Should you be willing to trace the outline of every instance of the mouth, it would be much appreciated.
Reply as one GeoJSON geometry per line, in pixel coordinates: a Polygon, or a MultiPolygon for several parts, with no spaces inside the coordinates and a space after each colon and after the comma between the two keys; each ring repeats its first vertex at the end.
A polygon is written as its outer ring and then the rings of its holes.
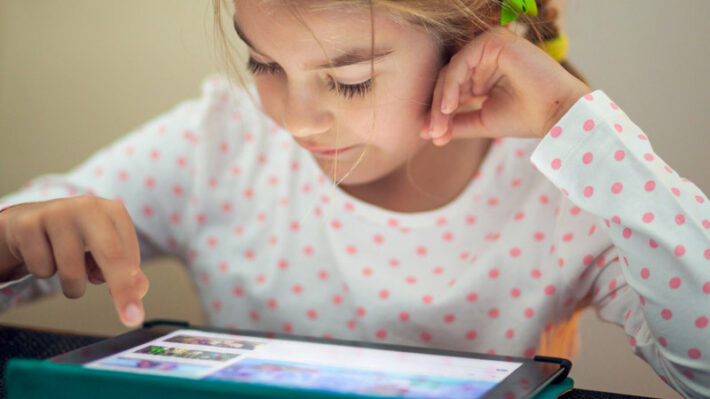
{"type": "Polygon", "coordinates": [[[305,148],[316,156],[326,158],[331,158],[342,154],[356,147],[354,146],[346,146],[348,147],[332,148],[319,148],[303,147],[305,148]]]}

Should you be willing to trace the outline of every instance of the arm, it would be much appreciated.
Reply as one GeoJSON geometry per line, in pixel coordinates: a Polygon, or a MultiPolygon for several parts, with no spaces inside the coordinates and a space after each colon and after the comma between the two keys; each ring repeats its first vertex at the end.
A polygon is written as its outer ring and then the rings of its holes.
{"type": "Polygon", "coordinates": [[[181,246],[187,236],[187,221],[176,223],[186,208],[193,189],[191,172],[202,123],[202,111],[209,110],[214,98],[208,92],[202,100],[184,103],[95,154],[83,164],[64,175],[49,175],[36,179],[19,191],[0,199],[0,249],[0,309],[56,292],[61,288],[68,297],[81,296],[86,278],[93,282],[107,280],[120,310],[115,290],[105,269],[116,263],[109,260],[99,261],[99,252],[112,251],[134,235],[143,258],[163,253],[179,254],[181,246]],[[101,235],[119,226],[118,220],[122,220],[120,228],[116,228],[121,243],[111,246],[107,237],[101,235]],[[73,246],[65,240],[73,235],[75,251],[57,252],[73,246]],[[105,228],[95,229],[104,215],[105,228]],[[90,240],[97,237],[93,248],[90,240]],[[94,273],[97,265],[99,273],[94,273]]]}
{"type": "Polygon", "coordinates": [[[586,276],[593,279],[592,300],[601,318],[624,326],[633,351],[648,362],[665,382],[686,396],[708,396],[710,383],[710,343],[706,340],[710,298],[710,212],[708,199],[695,185],[679,176],[653,152],[647,137],[604,93],[597,91],[580,99],[550,131],[532,156],[532,161],[571,201],[584,210],[602,218],[613,246],[602,253],[581,254],[585,268],[593,271],[586,276]]]}

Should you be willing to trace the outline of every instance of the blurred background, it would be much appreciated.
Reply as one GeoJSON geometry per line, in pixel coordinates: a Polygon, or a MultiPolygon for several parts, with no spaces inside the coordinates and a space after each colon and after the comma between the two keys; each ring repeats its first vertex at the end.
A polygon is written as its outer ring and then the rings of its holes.
{"type": "MultiPolygon", "coordinates": [[[[212,10],[209,0],[124,0],[119,2],[104,0],[0,0],[0,196],[8,194],[39,174],[65,172],[114,139],[183,100],[199,95],[200,80],[209,73],[225,71],[213,33],[212,10]]],[[[660,0],[574,0],[566,5],[566,31],[570,39],[570,59],[585,75],[593,88],[602,88],[647,133],[657,153],[682,175],[693,181],[706,193],[710,193],[710,161],[707,156],[710,143],[710,45],[709,34],[710,8],[705,0],[664,1],[660,0]]],[[[581,319],[582,349],[575,361],[572,375],[578,387],[666,398],[680,397],[666,387],[645,363],[632,354],[623,331],[616,326],[600,322],[591,309],[581,319]]],[[[0,323],[114,336],[125,330],[118,321],[105,287],[90,287],[85,297],[74,301],[61,297],[46,299],[0,314],[0,323]]],[[[201,310],[183,268],[172,260],[158,260],[146,269],[152,286],[144,302],[148,318],[177,318],[203,325],[201,310]]]]}

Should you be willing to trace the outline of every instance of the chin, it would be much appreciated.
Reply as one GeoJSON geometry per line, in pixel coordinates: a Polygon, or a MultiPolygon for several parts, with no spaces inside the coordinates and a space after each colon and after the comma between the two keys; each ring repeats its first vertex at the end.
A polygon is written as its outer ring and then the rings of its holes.
{"type": "Polygon", "coordinates": [[[372,167],[365,164],[364,160],[358,164],[353,169],[354,162],[349,162],[346,164],[339,162],[335,177],[334,174],[333,163],[329,161],[317,160],[317,162],[324,174],[333,181],[338,181],[341,186],[356,186],[368,184],[376,181],[387,175],[387,172],[373,170],[372,167]]]}

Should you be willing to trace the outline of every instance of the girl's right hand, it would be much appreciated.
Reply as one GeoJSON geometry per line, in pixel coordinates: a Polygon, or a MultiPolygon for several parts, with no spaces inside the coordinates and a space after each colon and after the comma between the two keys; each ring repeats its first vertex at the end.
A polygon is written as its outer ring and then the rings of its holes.
{"type": "Polygon", "coordinates": [[[148,291],[148,280],[140,268],[140,255],[137,236],[132,220],[121,202],[88,196],[77,197],[22,204],[10,207],[0,213],[0,276],[18,275],[20,271],[31,274],[39,278],[48,278],[58,273],[64,295],[69,298],[78,298],[84,294],[87,280],[96,284],[107,282],[117,311],[121,320],[126,326],[133,327],[140,325],[144,317],[142,299],[148,291]]]}

